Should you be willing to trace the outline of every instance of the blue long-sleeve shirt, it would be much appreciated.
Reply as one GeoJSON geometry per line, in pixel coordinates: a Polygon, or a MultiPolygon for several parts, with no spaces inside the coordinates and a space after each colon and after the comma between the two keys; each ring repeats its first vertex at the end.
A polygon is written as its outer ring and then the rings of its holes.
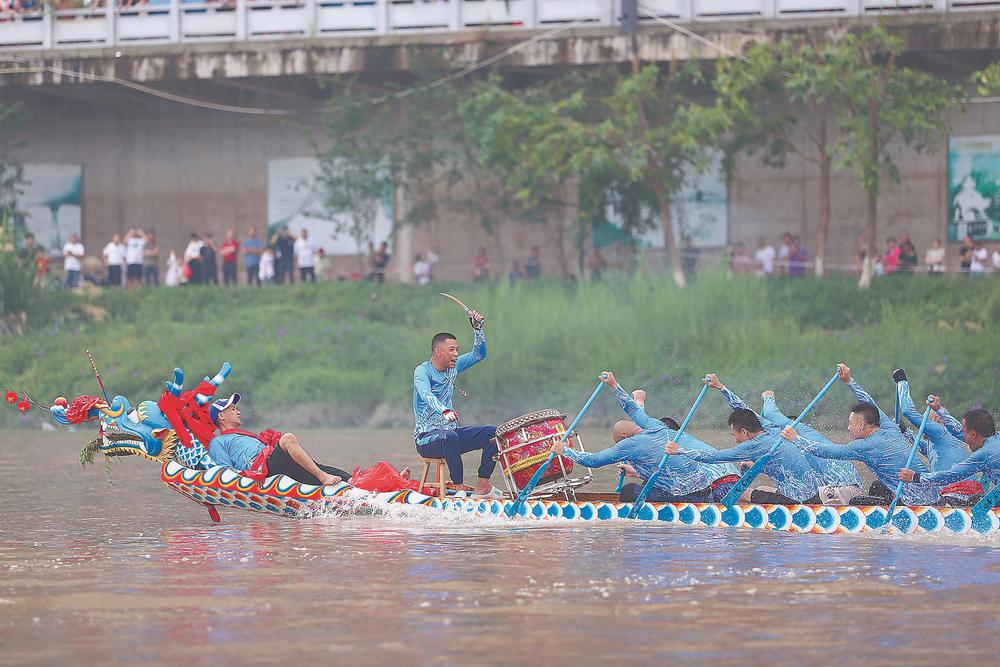
{"type": "Polygon", "coordinates": [[[950,413],[947,409],[942,406],[937,412],[948,431],[957,438],[964,439],[964,428],[961,422],[952,415],[950,413]]]}
{"type": "Polygon", "coordinates": [[[437,370],[429,360],[424,362],[415,368],[413,376],[413,408],[415,419],[415,435],[419,441],[420,435],[436,429],[457,429],[457,422],[450,422],[444,418],[443,413],[448,410],[453,410],[452,405],[455,381],[458,375],[485,359],[487,355],[486,339],[483,330],[476,330],[472,350],[458,357],[455,367],[441,371],[437,370]]]}
{"type": "MultiPolygon", "coordinates": [[[[963,440],[956,437],[943,425],[928,419],[924,429],[925,438],[921,440],[918,450],[927,457],[929,466],[932,471],[948,470],[958,463],[965,460],[970,454],[970,450],[963,440]]],[[[919,426],[922,419],[922,413],[918,411],[912,399],[908,382],[904,380],[898,383],[897,390],[902,414],[919,430],[919,426]]]]}
{"type": "MultiPolygon", "coordinates": [[[[847,486],[852,485],[861,486],[861,481],[852,463],[822,459],[806,452],[802,452],[815,475],[818,486],[847,486]]],[[[790,424],[794,421],[783,414],[777,407],[773,398],[769,397],[763,401],[762,414],[754,411],[765,430],[773,435],[778,435],[783,427],[790,424]]],[[[721,393],[732,409],[752,409],[737,395],[725,386],[721,393]]],[[[807,424],[802,423],[800,432],[814,440],[830,442],[825,436],[807,424]]]]}
{"type": "MultiPolygon", "coordinates": [[[[601,467],[620,462],[628,462],[642,479],[649,480],[655,472],[663,456],[666,443],[676,438],[677,431],[669,428],[662,422],[649,416],[620,385],[615,387],[615,392],[625,412],[633,422],[643,430],[639,434],[623,439],[611,447],[594,453],[583,453],[567,448],[562,455],[590,468],[601,467]]],[[[674,495],[686,495],[709,487],[711,482],[703,468],[688,457],[681,455],[668,456],[667,463],[653,486],[674,495]]],[[[689,443],[697,439],[684,433],[680,439],[680,444],[689,443]]]]}
{"type": "MultiPolygon", "coordinates": [[[[879,481],[892,491],[899,482],[898,473],[906,465],[911,444],[891,418],[880,409],[880,428],[868,437],[856,439],[842,445],[821,443],[801,436],[795,441],[808,452],[824,458],[859,461],[865,463],[879,481]]],[[[914,505],[933,504],[940,497],[936,486],[925,482],[904,485],[902,499],[905,504],[914,505]]],[[[871,396],[852,379],[848,386],[857,400],[876,404],[871,396]]],[[[927,472],[927,465],[921,459],[914,459],[911,467],[922,474],[927,472]]]]}
{"type": "Polygon", "coordinates": [[[1000,434],[995,434],[986,440],[980,449],[972,453],[962,461],[955,463],[951,468],[925,474],[921,472],[921,483],[930,483],[940,486],[946,486],[969,478],[980,472],[995,485],[1000,483],[1000,434]]]}

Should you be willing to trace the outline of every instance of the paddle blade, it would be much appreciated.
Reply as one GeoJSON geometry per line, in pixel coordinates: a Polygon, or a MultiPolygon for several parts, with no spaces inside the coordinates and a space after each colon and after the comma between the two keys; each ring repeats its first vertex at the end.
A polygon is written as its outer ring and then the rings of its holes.
{"type": "Polygon", "coordinates": [[[771,457],[770,452],[758,459],[731,489],[722,500],[722,504],[728,509],[732,508],[750,486],[769,461],[771,457]]]}

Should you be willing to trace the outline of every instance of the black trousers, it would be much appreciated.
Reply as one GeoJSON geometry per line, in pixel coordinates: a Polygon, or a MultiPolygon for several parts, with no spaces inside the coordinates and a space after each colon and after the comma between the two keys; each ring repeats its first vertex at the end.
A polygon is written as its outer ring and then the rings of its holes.
{"type": "Polygon", "coordinates": [[[109,265],[107,271],[107,279],[109,287],[120,287],[122,282],[122,267],[119,265],[109,265]]]}
{"type": "Polygon", "coordinates": [[[894,490],[890,490],[881,482],[877,480],[870,485],[868,495],[860,495],[853,498],[850,502],[851,505],[860,506],[881,505],[890,504],[895,494],[894,490]]]}
{"type": "Polygon", "coordinates": [[[308,280],[313,283],[317,282],[316,281],[315,271],[313,267],[300,267],[300,280],[304,283],[308,280]]]}
{"type": "Polygon", "coordinates": [[[810,498],[803,501],[797,501],[777,492],[770,492],[757,489],[752,491],[749,499],[751,503],[758,504],[768,504],[795,505],[799,504],[816,505],[823,504],[818,494],[810,498]]]}
{"type": "Polygon", "coordinates": [[[237,268],[235,262],[223,262],[223,281],[225,285],[237,285],[237,268]]]}
{"type": "MultiPolygon", "coordinates": [[[[283,474],[303,484],[319,485],[319,480],[293,460],[289,454],[281,447],[277,446],[267,460],[268,475],[283,474]]],[[[329,474],[339,476],[345,483],[351,477],[351,473],[332,466],[323,465],[313,461],[321,470],[329,474]]]]}
{"type": "MultiPolygon", "coordinates": [[[[651,502],[677,502],[708,503],[712,502],[712,490],[710,487],[688,494],[680,496],[669,493],[655,486],[645,500],[651,502]]],[[[620,502],[634,502],[637,498],[644,484],[636,483],[630,483],[623,486],[620,495],[620,502]]]]}

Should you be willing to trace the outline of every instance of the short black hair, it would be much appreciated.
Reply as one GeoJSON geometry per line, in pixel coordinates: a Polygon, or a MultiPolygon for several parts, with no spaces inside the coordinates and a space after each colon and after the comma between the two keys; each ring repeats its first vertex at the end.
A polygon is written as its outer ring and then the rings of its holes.
{"type": "Polygon", "coordinates": [[[734,409],[728,419],[728,424],[738,430],[745,430],[750,433],[756,433],[762,431],[763,429],[757,416],[752,410],[744,408],[734,409]]]}
{"type": "Polygon", "coordinates": [[[454,339],[457,340],[457,336],[451,333],[446,332],[442,332],[435,335],[432,339],[431,348],[432,352],[438,344],[450,339],[454,339]]]}
{"type": "Polygon", "coordinates": [[[876,426],[880,424],[880,415],[877,406],[869,402],[863,401],[855,404],[850,411],[852,413],[860,414],[867,425],[872,426],[876,426]]]}
{"type": "Polygon", "coordinates": [[[966,429],[972,429],[980,436],[984,438],[988,438],[996,434],[996,428],[994,420],[991,414],[986,410],[982,408],[974,408],[967,411],[963,417],[966,429]]]}
{"type": "Polygon", "coordinates": [[[669,429],[677,431],[680,427],[680,424],[673,418],[668,416],[660,417],[660,421],[664,423],[669,429]]]}

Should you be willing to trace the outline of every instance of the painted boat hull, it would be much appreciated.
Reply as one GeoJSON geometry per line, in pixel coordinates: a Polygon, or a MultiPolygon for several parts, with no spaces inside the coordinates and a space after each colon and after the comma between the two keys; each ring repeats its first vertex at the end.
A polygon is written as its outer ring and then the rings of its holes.
{"type": "MultiPolygon", "coordinates": [[[[423,506],[437,510],[487,517],[501,516],[512,501],[434,498],[412,491],[369,493],[345,483],[320,487],[298,483],[285,476],[275,476],[261,482],[241,476],[230,469],[218,467],[207,470],[193,470],[171,461],[162,466],[161,480],[176,491],[214,511],[219,508],[237,509],[291,518],[303,518],[336,510],[356,512],[377,512],[393,505],[423,506]]],[[[888,507],[877,506],[771,505],[738,505],[729,510],[716,503],[646,503],[635,520],[661,524],[758,529],[817,534],[880,532],[888,507]]],[[[981,521],[974,521],[970,508],[907,507],[897,506],[891,531],[908,534],[927,533],[956,534],[975,533],[990,535],[1000,531],[1000,510],[994,509],[981,521]]],[[[549,500],[528,500],[519,515],[524,518],[582,521],[602,521],[627,518],[633,504],[618,502],[613,494],[577,492],[577,501],[549,500]]]]}

